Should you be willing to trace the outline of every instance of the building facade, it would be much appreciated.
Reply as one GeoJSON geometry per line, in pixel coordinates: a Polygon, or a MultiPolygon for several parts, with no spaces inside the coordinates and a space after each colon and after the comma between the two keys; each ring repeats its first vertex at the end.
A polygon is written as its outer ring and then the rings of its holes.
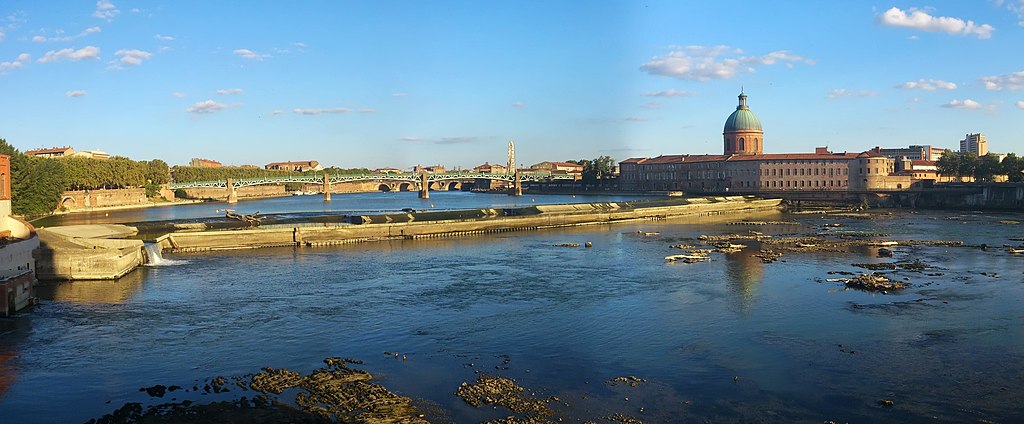
{"type": "Polygon", "coordinates": [[[25,151],[24,154],[28,156],[47,157],[52,158],[69,157],[75,154],[75,150],[69,146],[62,147],[57,147],[34,149],[25,151]]]}
{"type": "Polygon", "coordinates": [[[980,133],[974,134],[967,134],[964,139],[960,141],[960,154],[973,153],[978,157],[985,156],[988,152],[988,147],[985,135],[980,133]]]}
{"type": "Polygon", "coordinates": [[[34,251],[39,247],[39,240],[32,225],[20,219],[11,216],[11,203],[12,199],[11,184],[10,156],[0,154],[0,317],[8,316],[30,305],[35,297],[34,290],[36,284],[34,251]]]}
{"type": "Polygon", "coordinates": [[[313,160],[311,161],[299,161],[277,162],[267,164],[264,168],[268,170],[282,170],[303,172],[308,171],[319,171],[324,169],[317,161],[313,160]]]}
{"type": "Polygon", "coordinates": [[[825,148],[817,148],[814,153],[763,154],[764,133],[760,122],[748,106],[746,94],[740,93],[737,109],[727,118],[723,131],[723,155],[665,155],[652,158],[631,158],[620,162],[619,186],[625,190],[683,191],[701,193],[720,193],[724,192],[747,193],[800,190],[813,191],[888,190],[900,190],[909,188],[913,182],[911,176],[895,173],[895,160],[882,154],[879,148],[859,153],[834,153],[825,148]]]}

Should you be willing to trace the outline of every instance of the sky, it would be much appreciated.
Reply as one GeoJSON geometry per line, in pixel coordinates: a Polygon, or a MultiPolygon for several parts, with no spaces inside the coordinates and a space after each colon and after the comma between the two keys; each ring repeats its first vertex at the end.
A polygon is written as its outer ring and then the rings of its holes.
{"type": "Polygon", "coordinates": [[[743,2],[617,1],[195,1],[76,1],[0,0],[0,136],[20,150],[64,145],[142,160],[160,158],[175,166],[198,156],[234,165],[315,159],[326,166],[375,168],[441,164],[451,168],[506,162],[507,141],[514,141],[519,164],[610,156],[618,160],[667,154],[721,154],[722,127],[743,89],[763,126],[765,153],[810,152],[820,145],[837,152],[923,144],[955,148],[966,133],[985,133],[992,152],[1024,152],[1024,0],[743,2]]]}

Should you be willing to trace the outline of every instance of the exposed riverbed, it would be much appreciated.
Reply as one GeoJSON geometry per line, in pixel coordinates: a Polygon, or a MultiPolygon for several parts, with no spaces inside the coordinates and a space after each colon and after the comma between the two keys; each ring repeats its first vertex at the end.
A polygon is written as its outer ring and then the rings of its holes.
{"type": "MultiPolygon", "coordinates": [[[[896,211],[837,217],[772,213],[756,219],[758,225],[655,223],[631,224],[435,240],[395,241],[322,248],[289,248],[169,255],[177,265],[145,268],[117,282],[56,283],[39,288],[43,304],[15,319],[0,321],[0,415],[15,422],[89,420],[137,401],[144,406],[188,400],[201,404],[257,395],[233,383],[266,367],[310,375],[324,366],[324,357],[353,358],[383,388],[410,401],[428,421],[475,422],[515,417],[576,422],[681,421],[852,422],[877,421],[1014,422],[1024,419],[1024,311],[1024,256],[1008,252],[1024,235],[1024,215],[896,211]],[[850,289],[840,279],[874,272],[908,287],[883,293],[850,289]],[[665,256],[706,250],[711,261],[694,263],[666,262],[665,256]],[[524,389],[506,403],[482,401],[491,388],[513,391],[524,389]],[[897,241],[890,257],[881,257],[873,241],[897,241]],[[158,398],[139,388],[180,386],[158,398]],[[226,378],[228,391],[203,390],[218,377],[226,378]],[[534,405],[533,413],[514,405],[534,405]]],[[[295,388],[278,398],[297,409],[295,388]]]]}

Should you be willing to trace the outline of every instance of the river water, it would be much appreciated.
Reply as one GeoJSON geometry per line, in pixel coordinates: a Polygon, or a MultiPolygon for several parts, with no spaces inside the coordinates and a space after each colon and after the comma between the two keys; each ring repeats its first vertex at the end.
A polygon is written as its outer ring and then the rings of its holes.
{"type": "Polygon", "coordinates": [[[437,406],[428,419],[453,422],[478,422],[513,415],[503,408],[474,408],[453,394],[462,382],[474,382],[478,372],[510,377],[541,399],[556,395],[563,403],[551,404],[566,422],[579,422],[622,414],[650,422],[897,422],[1022,422],[1024,413],[1024,257],[998,247],[1024,235],[1024,214],[894,211],[869,213],[870,218],[772,214],[757,219],[798,223],[752,227],[716,222],[655,222],[433,240],[396,241],[323,248],[288,248],[168,255],[175,265],[143,268],[116,282],[49,283],[40,288],[41,305],[12,319],[0,321],[0,416],[7,422],[79,422],[105,414],[128,402],[208,401],[247,395],[237,391],[213,396],[179,392],[156,400],[137,390],[156,384],[190,386],[216,376],[240,376],[268,366],[310,372],[330,356],[357,358],[389,390],[437,406]],[[878,258],[877,248],[855,247],[843,252],[786,252],[779,262],[762,263],[755,240],[737,254],[712,253],[713,261],[693,264],[665,263],[675,244],[699,244],[699,235],[745,233],[750,229],[777,236],[828,232],[873,233],[885,240],[963,240],[968,246],[917,245],[895,247],[895,258],[878,258]],[[930,266],[924,270],[881,271],[910,284],[906,290],[884,294],[845,289],[828,271],[868,272],[850,264],[918,260],[930,266]],[[623,375],[646,379],[637,387],[607,382],[623,375]],[[553,246],[591,241],[593,248],[553,246]],[[383,353],[402,352],[405,361],[383,353]]]}
{"type": "Polygon", "coordinates": [[[210,202],[141,208],[89,212],[50,216],[31,222],[37,227],[84,224],[123,223],[166,220],[176,220],[215,217],[224,217],[224,209],[232,209],[239,213],[284,214],[301,213],[370,214],[380,212],[394,212],[405,208],[439,211],[484,208],[507,208],[528,206],[538,204],[550,204],[621,201],[649,198],[642,196],[574,195],[538,195],[510,196],[498,193],[479,193],[456,191],[434,191],[429,199],[419,199],[416,192],[380,192],[349,194],[334,194],[330,202],[324,202],[322,195],[291,196],[251,199],[243,199],[234,205],[223,202],[210,202]]]}

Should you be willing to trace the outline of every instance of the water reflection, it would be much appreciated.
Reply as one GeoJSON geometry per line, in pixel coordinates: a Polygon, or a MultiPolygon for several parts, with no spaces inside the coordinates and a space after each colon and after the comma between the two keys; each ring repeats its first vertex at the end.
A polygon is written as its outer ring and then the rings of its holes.
{"type": "Polygon", "coordinates": [[[36,292],[41,299],[59,302],[67,302],[81,304],[123,304],[139,293],[143,288],[146,270],[141,269],[130,273],[117,280],[89,281],[71,281],[44,283],[37,286],[36,292]]]}
{"type": "Polygon", "coordinates": [[[748,312],[754,302],[758,288],[764,277],[764,263],[753,254],[760,249],[756,242],[747,243],[748,247],[739,252],[724,255],[725,268],[724,273],[727,286],[742,312],[748,312]]]}

